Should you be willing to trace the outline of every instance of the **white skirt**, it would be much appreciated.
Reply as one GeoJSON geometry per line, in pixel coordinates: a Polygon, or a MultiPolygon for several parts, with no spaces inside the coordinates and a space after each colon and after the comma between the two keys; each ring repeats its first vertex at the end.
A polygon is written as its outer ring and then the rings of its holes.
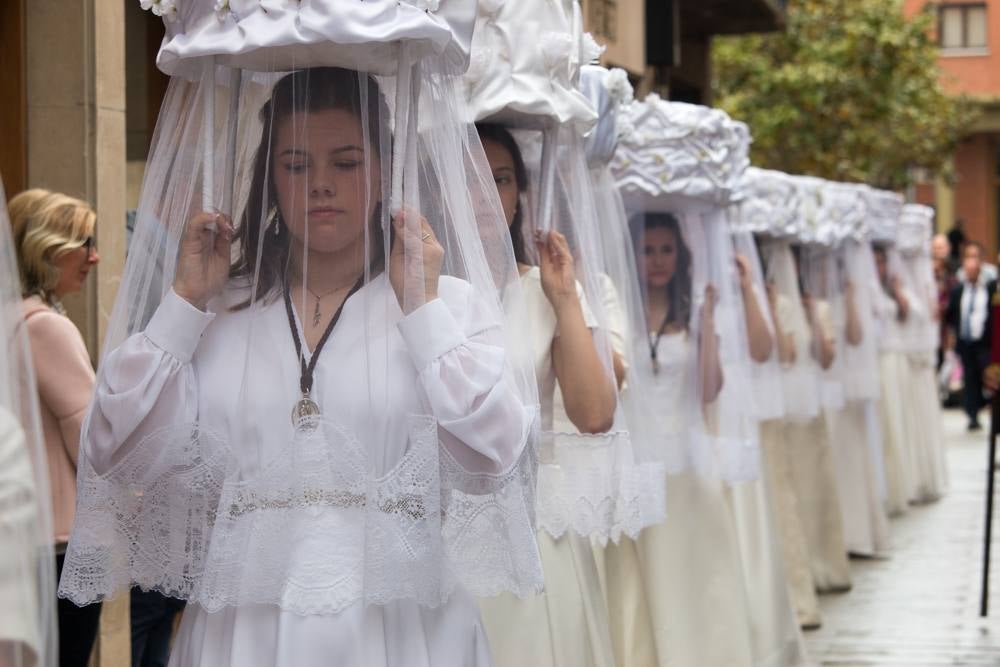
{"type": "Polygon", "coordinates": [[[608,610],[615,662],[618,667],[654,667],[657,663],[651,617],[646,592],[639,568],[639,557],[636,543],[624,535],[618,543],[609,542],[606,546],[595,546],[594,551],[598,566],[608,610]]]}
{"type": "Polygon", "coordinates": [[[769,421],[762,424],[762,452],[766,479],[773,501],[772,506],[793,604],[799,624],[804,627],[818,627],[821,621],[818,598],[811,570],[808,544],[797,499],[791,468],[791,453],[785,438],[784,424],[779,421],[769,421]]]}
{"type": "Polygon", "coordinates": [[[499,667],[613,667],[615,663],[607,609],[591,544],[587,539],[569,531],[557,540],[545,531],[538,531],[537,536],[545,579],[545,592],[522,600],[508,594],[479,600],[486,632],[492,648],[494,664],[499,667]]]}
{"type": "Polygon", "coordinates": [[[852,586],[837,487],[831,456],[827,429],[822,416],[805,422],[786,421],[785,433],[797,503],[809,550],[813,580],[818,592],[846,591],[852,586]]]}
{"type": "Polygon", "coordinates": [[[758,667],[790,667],[806,664],[806,659],[801,634],[792,605],[785,569],[772,517],[771,504],[764,479],[734,484],[730,493],[741,552],[749,605],[751,637],[754,654],[754,664],[758,667]]]}
{"type": "Polygon", "coordinates": [[[645,529],[636,541],[641,575],[650,609],[658,666],[713,666],[740,667],[754,664],[748,604],[737,535],[731,508],[721,482],[702,478],[689,472],[667,477],[667,519],[664,523],[645,529]]]}
{"type": "Polygon", "coordinates": [[[911,380],[907,359],[904,354],[897,352],[883,352],[880,356],[881,386],[880,407],[885,467],[887,512],[891,516],[898,516],[906,511],[909,501],[914,495],[909,450],[917,407],[909,402],[909,387],[911,380]]]}
{"type": "Polygon", "coordinates": [[[887,556],[889,549],[889,534],[888,519],[881,496],[876,463],[873,458],[869,438],[871,431],[867,422],[869,415],[864,402],[852,401],[839,411],[827,413],[827,422],[831,438],[831,451],[835,471],[846,545],[850,553],[866,556],[887,556]]]}
{"type": "Polygon", "coordinates": [[[945,493],[948,479],[943,444],[940,407],[936,389],[936,381],[933,360],[925,355],[911,355],[909,367],[911,379],[909,395],[915,427],[911,444],[910,475],[913,482],[911,501],[920,503],[935,501],[945,493]]]}
{"type": "Polygon", "coordinates": [[[328,667],[332,665],[355,665],[367,667],[438,667],[443,665],[469,667],[488,667],[492,664],[487,640],[474,599],[463,591],[456,591],[446,604],[434,609],[423,607],[409,601],[398,601],[385,606],[356,604],[335,615],[323,616],[303,616],[268,605],[251,605],[210,613],[197,605],[187,605],[170,657],[169,667],[328,667]]]}

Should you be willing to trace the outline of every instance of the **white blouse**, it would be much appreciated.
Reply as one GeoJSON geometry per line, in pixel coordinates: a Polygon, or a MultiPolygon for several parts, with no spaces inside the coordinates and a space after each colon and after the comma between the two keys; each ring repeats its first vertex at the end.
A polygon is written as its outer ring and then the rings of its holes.
{"type": "MultiPolygon", "coordinates": [[[[307,665],[336,664],[394,665],[489,664],[476,606],[462,585],[481,584],[488,594],[518,588],[510,579],[520,568],[531,580],[539,562],[527,518],[512,544],[484,531],[498,524],[479,499],[517,478],[512,469],[520,459],[532,428],[532,410],[523,406],[505,361],[501,330],[467,282],[442,276],[438,298],[404,316],[384,274],[350,297],[317,362],[312,396],[323,413],[318,429],[294,430],[289,413],[299,397],[300,368],[282,299],[234,312],[217,299],[211,312],[201,312],[170,291],[143,332],[129,338],[105,361],[81,445],[99,475],[80,503],[100,503],[108,478],[127,488],[141,487],[145,497],[121,531],[139,544],[125,545],[136,581],[190,600],[172,664],[307,665]],[[191,547],[192,517],[217,511],[204,554],[191,547]],[[199,483],[213,474],[224,476],[220,498],[199,503],[199,483]],[[170,526],[163,538],[155,528],[170,526]]],[[[63,577],[63,591],[71,597],[91,584],[82,570],[63,577]]],[[[97,527],[85,524],[78,554],[97,527]]],[[[510,508],[499,508],[512,524],[519,523],[510,508]]],[[[231,293],[230,303],[246,295],[231,293]]]]}

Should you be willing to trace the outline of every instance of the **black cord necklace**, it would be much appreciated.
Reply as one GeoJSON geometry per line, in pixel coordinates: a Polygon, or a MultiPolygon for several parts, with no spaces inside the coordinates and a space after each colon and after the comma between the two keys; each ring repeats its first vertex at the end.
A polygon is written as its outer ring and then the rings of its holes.
{"type": "Polygon", "coordinates": [[[347,294],[333,315],[311,355],[307,364],[302,351],[302,346],[295,321],[294,313],[289,290],[287,285],[283,292],[286,312],[296,351],[301,366],[300,377],[300,385],[301,397],[293,406],[291,416],[293,425],[297,428],[313,427],[321,412],[318,405],[311,397],[315,368],[322,350],[339,320],[347,300],[359,290],[364,285],[364,276],[362,275],[347,294]]]}
{"type": "Polygon", "coordinates": [[[658,374],[660,369],[658,358],[658,345],[668,326],[670,314],[668,308],[667,312],[654,336],[650,336],[649,341],[651,363],[654,374],[658,374]]]}

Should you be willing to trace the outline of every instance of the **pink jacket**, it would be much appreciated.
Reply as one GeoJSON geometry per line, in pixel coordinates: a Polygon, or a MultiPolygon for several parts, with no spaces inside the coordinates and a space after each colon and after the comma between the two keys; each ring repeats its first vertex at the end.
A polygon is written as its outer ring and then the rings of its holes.
{"type": "Polygon", "coordinates": [[[95,376],[88,353],[80,332],[68,318],[56,312],[36,296],[23,300],[23,312],[27,325],[39,396],[39,412],[47,452],[52,498],[54,537],[56,543],[67,542],[75,513],[76,489],[76,469],[82,423],[93,394],[95,376]]]}

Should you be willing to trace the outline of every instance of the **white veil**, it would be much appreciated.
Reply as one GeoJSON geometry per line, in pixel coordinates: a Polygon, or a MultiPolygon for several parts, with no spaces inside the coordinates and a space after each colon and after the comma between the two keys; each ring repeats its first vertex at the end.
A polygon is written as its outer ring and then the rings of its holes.
{"type": "Polygon", "coordinates": [[[476,3],[348,5],[330,0],[245,8],[202,0],[175,9],[158,61],[172,76],[152,143],[131,247],[98,372],[97,392],[82,435],[77,516],[59,593],[82,605],[137,584],[209,609],[264,603],[301,614],[336,614],[353,605],[383,605],[406,599],[426,607],[439,606],[460,586],[482,596],[508,591],[524,596],[541,589],[541,571],[533,532],[537,397],[530,355],[512,334],[509,314],[524,306],[502,213],[481,149],[463,118],[460,91],[476,3]]]}
{"type": "MultiPolygon", "coordinates": [[[[528,175],[527,189],[521,193],[521,219],[511,230],[514,246],[525,249],[519,260],[531,268],[539,265],[533,234],[553,230],[564,236],[573,255],[578,291],[607,383],[615,385],[615,356],[621,334],[618,315],[620,296],[602,268],[599,226],[585,160],[583,135],[598,119],[593,106],[578,88],[580,66],[599,55],[591,38],[583,34],[579,3],[568,1],[544,4],[514,1],[481,5],[473,47],[472,64],[465,78],[469,115],[489,132],[513,134],[528,175]],[[537,42],[538,50],[523,47],[537,42]]],[[[556,538],[570,530],[601,543],[633,534],[662,517],[640,501],[642,482],[620,462],[630,446],[620,405],[610,427],[584,433],[567,416],[560,386],[546,374],[539,378],[543,430],[537,503],[538,526],[556,538]]],[[[533,268],[528,271],[528,280],[539,272],[533,268]]]]}
{"type": "Polygon", "coordinates": [[[0,351],[0,546],[0,665],[53,667],[58,664],[55,575],[56,567],[53,552],[53,530],[47,459],[38,409],[38,397],[27,330],[23,317],[20,281],[3,188],[0,184],[0,322],[4,343],[0,351]]]}
{"type": "MultiPolygon", "coordinates": [[[[743,305],[726,214],[748,162],[749,134],[745,125],[732,121],[724,112],[699,106],[669,102],[652,95],[629,107],[629,121],[636,130],[622,143],[611,164],[628,212],[641,283],[646,275],[643,235],[652,226],[670,230],[680,252],[675,275],[664,289],[673,291],[676,307],[686,310],[685,340],[677,349],[686,356],[682,367],[661,373],[658,358],[639,367],[655,390],[648,398],[648,425],[637,423],[634,429],[649,428],[656,438],[652,443],[643,443],[644,457],[665,462],[671,472],[688,468],[731,481],[755,478],[759,473],[759,446],[754,403],[751,397],[751,369],[743,305]],[[710,291],[715,293],[714,317],[708,318],[702,307],[710,291]],[[703,324],[710,321],[712,330],[703,330],[703,324]],[[681,385],[676,392],[669,385],[681,385]]],[[[641,331],[652,351],[659,348],[670,314],[664,324],[647,321],[641,331]]],[[[652,292],[644,283],[644,297],[649,305],[652,292]]]]}

